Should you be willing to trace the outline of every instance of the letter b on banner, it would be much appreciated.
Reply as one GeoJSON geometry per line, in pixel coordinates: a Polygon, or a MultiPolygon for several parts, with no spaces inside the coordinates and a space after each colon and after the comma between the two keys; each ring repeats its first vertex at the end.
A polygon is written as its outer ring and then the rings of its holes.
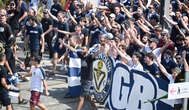
{"type": "Polygon", "coordinates": [[[115,109],[124,109],[128,106],[127,103],[127,98],[130,93],[129,92],[131,88],[130,86],[133,86],[129,83],[131,82],[130,74],[127,69],[125,69],[121,67],[117,67],[114,73],[115,73],[113,79],[112,90],[111,95],[111,99],[112,105],[114,108],[115,109]]]}

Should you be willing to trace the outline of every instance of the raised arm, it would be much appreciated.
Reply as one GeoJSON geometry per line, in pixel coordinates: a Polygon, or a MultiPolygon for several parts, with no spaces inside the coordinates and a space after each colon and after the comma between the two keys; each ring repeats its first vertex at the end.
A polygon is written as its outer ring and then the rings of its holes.
{"type": "Polygon", "coordinates": [[[128,38],[129,38],[130,41],[131,38],[130,36],[129,33],[125,27],[124,23],[123,25],[122,23],[121,25],[124,31],[125,36],[128,38]]]}
{"type": "Polygon", "coordinates": [[[187,5],[183,3],[182,2],[183,8],[187,13],[188,15],[189,13],[189,9],[187,5]]]}
{"type": "Polygon", "coordinates": [[[150,24],[152,23],[149,23],[143,16],[142,19],[146,24],[146,25],[152,29],[153,31],[154,29],[154,27],[150,24]]]}
{"type": "Polygon", "coordinates": [[[159,0],[154,0],[154,1],[157,5],[161,5],[160,4],[159,0]]]}
{"type": "Polygon", "coordinates": [[[73,33],[66,31],[60,30],[56,28],[54,28],[55,31],[66,35],[73,35],[73,33]]]}
{"type": "Polygon", "coordinates": [[[115,48],[118,53],[121,57],[122,58],[125,60],[126,60],[126,61],[129,66],[129,62],[128,59],[131,59],[130,56],[127,55],[121,52],[116,46],[116,45],[113,44],[113,48],[115,48]]]}
{"type": "Polygon", "coordinates": [[[189,29],[184,21],[182,17],[181,18],[181,22],[184,28],[188,33],[189,31],[189,29]]]}
{"type": "Polygon", "coordinates": [[[132,39],[133,37],[133,39],[137,44],[138,45],[142,48],[146,47],[145,46],[145,44],[143,43],[138,39],[137,38],[135,35],[131,34],[130,33],[131,37],[132,39]]]}
{"type": "Polygon", "coordinates": [[[149,28],[145,27],[144,24],[143,25],[139,19],[137,22],[136,20],[136,23],[141,30],[150,35],[151,34],[149,30],[149,28]]]}
{"type": "Polygon", "coordinates": [[[112,27],[107,16],[106,16],[105,12],[102,12],[103,16],[104,16],[105,22],[106,27],[110,30],[112,29],[112,27]]]}
{"type": "Polygon", "coordinates": [[[183,51],[182,54],[183,61],[184,63],[184,67],[185,71],[189,71],[189,66],[186,60],[186,51],[183,51]]]}
{"type": "Polygon", "coordinates": [[[133,14],[129,12],[123,4],[121,4],[121,10],[126,14],[128,18],[132,18],[133,14]]]}
{"type": "Polygon", "coordinates": [[[92,13],[92,15],[94,19],[97,23],[99,27],[103,27],[102,26],[98,19],[96,18],[95,13],[92,13]]]}
{"type": "Polygon", "coordinates": [[[164,15],[163,17],[164,21],[167,21],[165,22],[169,23],[173,25],[177,25],[178,23],[168,18],[164,15]]]}
{"type": "Polygon", "coordinates": [[[185,37],[185,35],[181,30],[178,25],[179,24],[175,25],[176,29],[178,30],[181,35],[185,37]]]}
{"type": "Polygon", "coordinates": [[[159,68],[164,75],[166,76],[170,75],[169,74],[162,64],[161,65],[160,61],[157,56],[153,55],[155,56],[155,59],[159,67],[159,68]]]}
{"type": "Polygon", "coordinates": [[[58,18],[56,16],[52,15],[52,14],[48,9],[47,11],[48,13],[51,18],[57,21],[58,21],[58,18]]]}
{"type": "Polygon", "coordinates": [[[65,47],[69,49],[73,52],[77,53],[77,50],[71,46],[67,44],[62,41],[61,42],[65,47]]]}
{"type": "Polygon", "coordinates": [[[70,10],[68,10],[68,14],[70,17],[70,18],[75,25],[77,25],[78,24],[74,17],[71,15],[70,10]]]}
{"type": "Polygon", "coordinates": [[[110,9],[106,6],[102,6],[100,4],[97,8],[101,10],[108,10],[110,9]]]}
{"type": "Polygon", "coordinates": [[[139,4],[142,9],[146,10],[146,8],[143,3],[142,0],[138,0],[139,4]]]}

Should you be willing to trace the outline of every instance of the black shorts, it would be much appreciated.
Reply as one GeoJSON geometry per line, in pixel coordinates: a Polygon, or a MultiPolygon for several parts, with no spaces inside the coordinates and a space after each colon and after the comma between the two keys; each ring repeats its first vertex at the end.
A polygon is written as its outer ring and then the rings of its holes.
{"type": "Polygon", "coordinates": [[[0,102],[1,102],[3,106],[7,106],[11,104],[11,101],[9,97],[8,92],[1,92],[0,95],[0,102]]]}
{"type": "Polygon", "coordinates": [[[63,48],[59,48],[60,44],[59,41],[56,41],[54,45],[54,49],[53,47],[54,51],[53,53],[55,53],[53,54],[58,53],[59,56],[62,56],[66,51],[66,47],[64,46],[61,47],[63,48]]]}
{"type": "Polygon", "coordinates": [[[93,93],[93,88],[92,90],[93,86],[92,88],[92,83],[93,82],[84,80],[82,81],[81,82],[81,87],[82,87],[81,91],[81,95],[79,95],[84,97],[87,96],[91,96],[93,93]]]}
{"type": "Polygon", "coordinates": [[[40,50],[31,50],[31,58],[34,57],[42,56],[41,55],[40,50]]]}

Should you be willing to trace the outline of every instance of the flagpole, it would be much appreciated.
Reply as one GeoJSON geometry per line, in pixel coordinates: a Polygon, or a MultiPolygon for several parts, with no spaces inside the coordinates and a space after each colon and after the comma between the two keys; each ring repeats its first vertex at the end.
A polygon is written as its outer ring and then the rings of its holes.
{"type": "Polygon", "coordinates": [[[165,0],[160,0],[160,8],[161,6],[160,11],[160,23],[164,29],[164,23],[163,18],[164,12],[165,0]]]}
{"type": "MultiPolygon", "coordinates": [[[[188,100],[186,97],[184,100],[183,106],[183,110],[187,110],[188,100]]],[[[189,71],[186,71],[185,74],[185,82],[189,82],[189,71]]]]}

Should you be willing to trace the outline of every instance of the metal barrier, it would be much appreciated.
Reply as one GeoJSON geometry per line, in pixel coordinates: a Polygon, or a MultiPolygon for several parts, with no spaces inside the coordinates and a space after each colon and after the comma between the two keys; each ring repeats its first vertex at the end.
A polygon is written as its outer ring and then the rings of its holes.
{"type": "MultiPolygon", "coordinates": [[[[183,110],[189,110],[187,109],[188,103],[188,99],[186,97],[184,100],[183,106],[183,110]]],[[[189,71],[186,71],[185,74],[185,82],[189,82],[189,71]]]]}

